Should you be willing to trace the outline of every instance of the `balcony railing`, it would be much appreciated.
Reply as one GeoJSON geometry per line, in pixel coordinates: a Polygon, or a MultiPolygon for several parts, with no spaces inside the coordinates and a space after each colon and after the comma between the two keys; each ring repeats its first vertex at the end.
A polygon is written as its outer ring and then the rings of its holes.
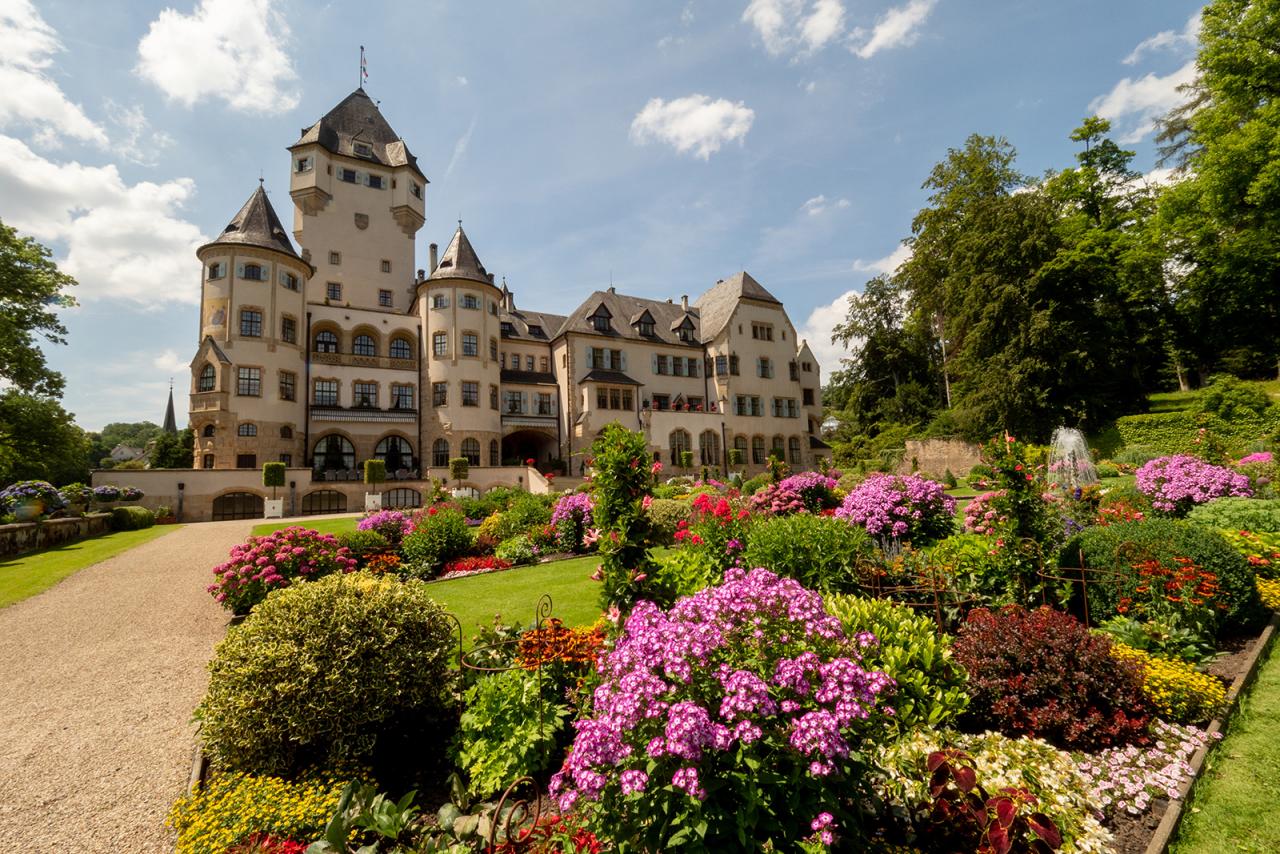
{"type": "Polygon", "coordinates": [[[409,370],[416,371],[418,367],[417,359],[400,359],[381,356],[366,356],[347,353],[333,353],[312,351],[311,358],[313,363],[400,370],[409,370]]]}
{"type": "Polygon", "coordinates": [[[346,407],[337,405],[313,403],[311,407],[311,419],[319,421],[398,422],[396,423],[414,422],[417,418],[417,409],[401,408],[382,409],[374,407],[346,407]]]}
{"type": "Polygon", "coordinates": [[[190,410],[194,412],[207,411],[216,411],[229,409],[229,393],[220,391],[194,393],[190,394],[190,410]]]}

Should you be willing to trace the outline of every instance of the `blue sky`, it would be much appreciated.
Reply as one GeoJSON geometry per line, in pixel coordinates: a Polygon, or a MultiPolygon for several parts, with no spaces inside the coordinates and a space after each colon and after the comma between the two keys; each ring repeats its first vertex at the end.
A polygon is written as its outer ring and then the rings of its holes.
{"type": "Polygon", "coordinates": [[[184,410],[188,363],[196,347],[199,268],[193,249],[223,228],[262,176],[283,219],[291,221],[286,145],[358,84],[358,45],[368,48],[369,91],[429,176],[426,225],[418,235],[419,267],[430,242],[446,243],[459,215],[488,269],[508,278],[520,306],[567,313],[589,291],[607,286],[655,298],[694,296],[743,267],[778,295],[830,370],[839,355],[827,339],[849,293],[903,257],[899,245],[925,196],[919,187],[932,165],[973,132],[1004,135],[1019,149],[1021,170],[1035,175],[1073,162],[1069,132],[1093,111],[1111,117],[1144,172],[1155,168],[1149,120],[1177,102],[1177,84],[1191,78],[1198,3],[1185,0],[982,0],[675,0],[671,2],[377,2],[324,4],[299,0],[177,0],[176,4],[98,0],[0,0],[0,219],[47,244],[79,282],[80,307],[66,313],[70,345],[45,348],[52,364],[69,377],[65,404],[89,430],[117,420],[160,420],[171,375],[184,410]]]}

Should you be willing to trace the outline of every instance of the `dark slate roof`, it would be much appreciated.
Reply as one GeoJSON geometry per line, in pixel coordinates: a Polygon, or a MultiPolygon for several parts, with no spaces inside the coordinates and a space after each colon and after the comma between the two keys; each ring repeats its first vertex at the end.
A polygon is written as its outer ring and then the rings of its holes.
{"type": "Polygon", "coordinates": [[[526,339],[530,341],[545,342],[554,338],[566,320],[564,316],[515,308],[509,311],[505,310],[500,311],[500,321],[511,325],[512,333],[502,333],[505,339],[526,339]],[[537,334],[537,329],[541,329],[541,334],[537,334]]]}
{"type": "Polygon", "coordinates": [[[436,268],[427,278],[434,280],[453,278],[466,279],[493,285],[493,277],[485,269],[467,236],[460,225],[459,225],[452,239],[439,260],[436,268]]]}
{"type": "Polygon", "coordinates": [[[162,429],[165,433],[175,434],[178,432],[176,422],[174,407],[172,382],[171,382],[168,398],[162,429]]]}
{"type": "Polygon", "coordinates": [[[705,342],[714,339],[723,329],[731,317],[735,308],[742,299],[749,299],[781,305],[780,301],[744,270],[728,278],[720,281],[696,300],[695,305],[701,309],[702,322],[701,339],[705,342]]]}
{"type": "Polygon", "coordinates": [[[640,386],[643,384],[631,378],[623,372],[603,369],[593,369],[582,378],[579,382],[601,382],[615,384],[622,384],[640,386]]]}
{"type": "Polygon", "coordinates": [[[404,142],[389,125],[374,102],[360,87],[348,96],[313,125],[302,130],[300,139],[292,147],[316,142],[330,152],[375,162],[389,167],[408,166],[426,181],[416,161],[404,142]],[[355,142],[367,143],[372,150],[371,156],[355,154],[355,142]]]}
{"type": "Polygon", "coordinates": [[[625,295],[610,291],[595,291],[563,323],[556,337],[571,332],[591,333],[624,339],[681,346],[698,346],[699,309],[692,306],[686,311],[680,304],[625,295]],[[590,319],[602,305],[612,319],[612,331],[605,333],[596,332],[590,319]],[[687,315],[694,327],[694,343],[682,342],[673,330],[681,325],[687,315]],[[655,322],[655,335],[641,335],[635,324],[647,310],[655,322]]]}
{"type": "Polygon", "coordinates": [[[508,383],[534,385],[556,385],[555,376],[549,372],[502,369],[500,373],[500,381],[504,384],[508,383]]]}
{"type": "Polygon", "coordinates": [[[818,437],[811,435],[809,437],[809,447],[811,450],[818,449],[828,449],[831,447],[818,437]]]}
{"type": "Polygon", "coordinates": [[[206,246],[225,244],[254,246],[281,252],[296,258],[300,258],[274,210],[261,183],[223,231],[206,246]]]}

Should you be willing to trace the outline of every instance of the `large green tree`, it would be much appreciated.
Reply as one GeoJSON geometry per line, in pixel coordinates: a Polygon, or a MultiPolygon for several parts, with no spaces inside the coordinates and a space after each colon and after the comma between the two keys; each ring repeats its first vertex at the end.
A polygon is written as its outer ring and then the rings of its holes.
{"type": "Polygon", "coordinates": [[[0,396],[0,484],[29,479],[47,480],[57,485],[88,480],[87,452],[89,443],[84,431],[75,424],[72,415],[64,410],[57,400],[44,396],[29,394],[10,388],[0,396]]]}
{"type": "Polygon", "coordinates": [[[74,305],[75,301],[66,291],[77,282],[57,268],[48,249],[30,238],[21,236],[12,228],[0,221],[0,380],[23,392],[55,396],[62,392],[64,378],[48,366],[37,340],[41,338],[51,343],[65,343],[66,329],[57,315],[57,309],[74,305]]]}
{"type": "Polygon", "coordinates": [[[193,464],[194,433],[189,427],[177,434],[162,432],[157,436],[150,448],[148,464],[151,469],[172,468],[191,468],[193,464]]]}

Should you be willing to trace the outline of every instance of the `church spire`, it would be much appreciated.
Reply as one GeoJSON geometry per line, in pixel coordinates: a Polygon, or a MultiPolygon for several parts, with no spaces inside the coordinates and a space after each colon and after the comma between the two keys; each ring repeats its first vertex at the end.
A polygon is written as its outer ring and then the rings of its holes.
{"type": "Polygon", "coordinates": [[[167,404],[163,424],[163,431],[170,434],[176,434],[178,430],[176,425],[176,421],[173,396],[173,381],[171,377],[167,404]]]}

